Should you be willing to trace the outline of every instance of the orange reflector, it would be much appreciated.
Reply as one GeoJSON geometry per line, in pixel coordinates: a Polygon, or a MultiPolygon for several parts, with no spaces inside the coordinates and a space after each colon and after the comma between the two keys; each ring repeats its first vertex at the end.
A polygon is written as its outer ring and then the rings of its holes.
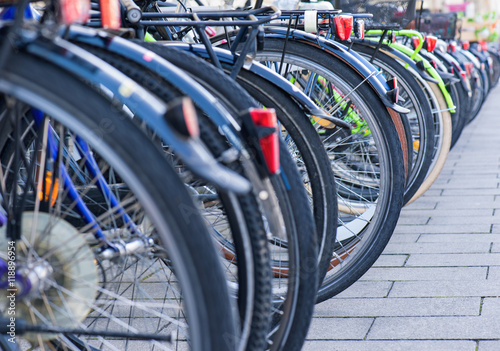
{"type": "Polygon", "coordinates": [[[100,0],[100,6],[102,26],[104,28],[115,29],[119,29],[121,26],[121,16],[120,11],[119,0],[100,0]]]}
{"type": "Polygon", "coordinates": [[[250,114],[254,123],[258,127],[274,128],[274,132],[259,138],[259,141],[268,170],[273,174],[277,172],[280,167],[279,150],[278,127],[276,114],[274,109],[251,109],[250,114]]]}
{"type": "Polygon", "coordinates": [[[90,0],[60,0],[60,4],[61,18],[62,23],[66,25],[70,25],[74,23],[79,23],[81,24],[86,23],[89,18],[90,10],[91,9],[90,0]]]}
{"type": "Polygon", "coordinates": [[[345,40],[349,39],[353,26],[353,18],[352,16],[344,15],[334,16],[334,19],[336,32],[339,38],[344,41],[345,40]]]}
{"type": "Polygon", "coordinates": [[[413,147],[414,151],[418,151],[420,147],[420,143],[419,140],[414,140],[413,143],[413,147]]]}
{"type": "Polygon", "coordinates": [[[40,201],[43,201],[48,202],[50,199],[50,207],[54,206],[58,195],[59,187],[59,181],[57,177],[55,180],[53,185],[52,180],[52,172],[48,170],[46,176],[45,180],[45,184],[39,186],[39,197],[40,201]],[[45,197],[42,190],[45,185],[45,197]],[[50,193],[51,189],[52,185],[53,186],[52,193],[50,193]]]}

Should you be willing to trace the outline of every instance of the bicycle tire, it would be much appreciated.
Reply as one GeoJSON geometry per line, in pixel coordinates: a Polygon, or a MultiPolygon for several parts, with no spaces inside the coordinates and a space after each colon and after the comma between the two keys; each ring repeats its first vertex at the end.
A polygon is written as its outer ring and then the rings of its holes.
{"type": "MultiPolygon", "coordinates": [[[[367,216],[373,214],[372,221],[367,220],[363,222],[363,227],[356,232],[346,231],[350,243],[359,243],[358,238],[362,239],[363,244],[359,246],[355,245],[356,250],[352,256],[343,246],[343,242],[337,238],[338,247],[334,258],[345,256],[341,264],[337,264],[327,274],[318,293],[317,302],[323,301],[339,293],[351,285],[368,270],[381,253],[393,232],[403,200],[405,167],[403,161],[402,149],[396,129],[388,112],[370,87],[362,83],[356,90],[352,90],[363,80],[360,76],[337,58],[313,46],[291,40],[286,43],[287,49],[284,59],[284,63],[324,77],[344,94],[351,93],[350,97],[351,101],[355,98],[355,107],[359,105],[363,112],[369,120],[372,137],[377,139],[375,143],[381,159],[377,164],[382,170],[378,176],[384,185],[377,187],[378,192],[376,208],[371,207],[371,212],[364,212],[367,216]],[[370,100],[370,107],[365,103],[370,100]]],[[[285,41],[274,38],[266,38],[263,50],[258,52],[256,60],[264,62],[280,62],[285,41]]],[[[345,190],[344,180],[337,178],[337,191],[345,190]]],[[[351,210],[351,214],[361,215],[358,209],[351,210]]],[[[339,199],[339,204],[346,200],[339,199]]],[[[349,217],[344,214],[344,218],[349,217]]]]}
{"type": "MultiPolygon", "coordinates": [[[[205,226],[199,218],[191,213],[187,222],[183,210],[190,209],[194,206],[178,177],[159,151],[133,124],[129,118],[118,113],[105,98],[63,71],[39,59],[34,58],[17,50],[11,54],[11,58],[0,74],[0,78],[3,94],[8,84],[14,84],[16,89],[8,91],[9,95],[31,106],[41,108],[56,121],[72,130],[78,130],[78,135],[86,140],[114,169],[118,170],[146,209],[159,234],[158,240],[165,242],[170,258],[174,263],[177,278],[184,289],[183,300],[188,308],[187,315],[191,328],[193,349],[206,350],[232,349],[224,336],[237,336],[225,279],[205,226]],[[141,148],[137,148],[135,142],[141,142],[141,148]],[[134,143],[129,143],[127,138],[133,138],[134,143]],[[183,234],[190,233],[189,241],[183,234]],[[92,105],[82,96],[92,100],[92,105]],[[169,180],[169,185],[165,186],[165,179],[169,180]],[[103,125],[103,120],[110,124],[103,125]]],[[[63,338],[61,342],[69,342],[69,338],[63,338]]],[[[101,289],[101,294],[107,290],[101,289]]]]}
{"type": "MultiPolygon", "coordinates": [[[[248,328],[246,340],[241,340],[248,350],[261,350],[265,342],[269,323],[269,312],[271,308],[271,296],[269,257],[269,250],[267,244],[267,237],[259,208],[254,193],[237,196],[245,227],[242,231],[237,228],[243,224],[230,218],[232,236],[235,243],[237,262],[239,268],[238,275],[240,279],[245,278],[240,272],[244,272],[242,268],[247,267],[245,271],[253,272],[253,283],[246,283],[242,280],[239,292],[240,312],[247,311],[249,315],[242,314],[244,329],[248,328]],[[247,240],[251,245],[251,257],[245,257],[244,248],[240,243],[246,240],[239,237],[245,233],[251,237],[247,240]],[[244,291],[246,286],[253,286],[255,291],[244,291]]],[[[168,102],[182,93],[149,70],[121,56],[93,46],[77,43],[82,47],[109,63],[146,88],[164,101],[168,102]]],[[[224,141],[221,142],[219,133],[213,131],[209,121],[200,116],[200,137],[217,159],[227,147],[224,141]]],[[[233,214],[234,209],[229,209],[233,205],[225,195],[219,194],[225,209],[226,215],[233,214]]],[[[236,160],[227,166],[243,174],[242,166],[236,160]]]]}
{"type": "MultiPolygon", "coordinates": [[[[294,219],[298,216],[292,216],[293,223],[290,222],[289,242],[298,252],[291,266],[295,271],[297,276],[301,276],[303,278],[293,278],[300,282],[298,287],[295,287],[296,291],[287,292],[287,302],[294,306],[287,313],[281,317],[279,330],[283,332],[274,333],[272,348],[285,344],[289,345],[301,335],[301,332],[289,332],[290,327],[292,331],[296,328],[296,319],[308,321],[307,317],[312,309],[312,300],[307,297],[311,295],[310,290],[310,286],[316,279],[314,273],[310,269],[307,277],[300,273],[300,269],[295,267],[299,267],[301,262],[309,262],[311,256],[316,248],[316,239],[304,234],[300,237],[301,245],[297,246],[295,245],[297,233],[307,233],[310,235],[315,233],[314,225],[313,221],[299,221],[294,219]],[[288,340],[288,337],[293,335],[292,341],[288,340]],[[298,226],[298,229],[292,229],[292,227],[298,226]],[[299,302],[295,301],[297,298],[299,302]]],[[[98,53],[100,57],[105,57],[108,62],[114,65],[120,66],[120,70],[124,70],[128,75],[145,85],[156,94],[161,96],[160,89],[166,83],[162,80],[152,76],[136,65],[123,58],[116,57],[116,55],[103,52],[94,48],[86,48],[98,53]],[[148,82],[144,81],[147,76],[148,82]]],[[[303,195],[299,195],[300,191],[287,196],[287,199],[292,197],[296,200],[292,202],[291,210],[295,211],[298,207],[301,214],[306,216],[310,215],[310,210],[305,210],[301,205],[302,200],[297,200],[297,195],[304,199],[303,195]]],[[[282,171],[289,182],[297,181],[300,177],[292,166],[288,165],[287,168],[282,167],[282,171]]],[[[196,64],[193,57],[189,56],[184,59],[192,65],[196,64]]],[[[283,159],[291,157],[284,154],[280,155],[282,165],[286,164],[283,159]]],[[[257,343],[257,337],[249,339],[252,345],[257,343]]],[[[266,306],[255,306],[262,311],[267,311],[266,306]]],[[[262,315],[256,315],[261,323],[263,319],[262,315]]],[[[226,102],[226,107],[231,109],[231,104],[226,102]]],[[[226,100],[221,95],[217,95],[222,101],[226,100]]],[[[212,146],[212,142],[208,142],[206,146],[212,146]]],[[[234,94],[237,89],[233,89],[230,91],[234,94]]],[[[283,200],[283,203],[289,202],[291,200],[283,200]]],[[[208,67],[203,66],[203,69],[209,70],[208,67]]],[[[232,111],[235,116],[238,111],[232,111]]],[[[202,139],[205,135],[202,129],[202,139]]],[[[259,327],[260,335],[263,329],[259,327]]],[[[289,286],[293,287],[293,283],[289,286]]]]}
{"type": "Polygon", "coordinates": [[[439,175],[446,161],[450,149],[452,136],[452,128],[451,115],[448,109],[446,101],[443,94],[437,84],[434,83],[421,81],[421,83],[430,101],[432,101],[435,121],[436,135],[436,141],[433,159],[429,172],[420,187],[410,201],[406,202],[407,206],[424,194],[432,185],[439,175]]]}
{"type": "MultiPolygon", "coordinates": [[[[424,180],[426,176],[432,161],[432,154],[434,146],[433,134],[433,123],[432,112],[430,106],[426,101],[425,95],[413,74],[402,66],[390,56],[382,51],[379,51],[371,62],[375,67],[380,68],[385,75],[397,76],[398,80],[398,85],[401,89],[400,94],[405,100],[403,106],[410,109],[412,138],[413,142],[412,148],[414,151],[412,168],[408,178],[404,201],[407,203],[414,195],[424,180]],[[418,151],[415,151],[415,146],[418,142],[418,151]]],[[[376,53],[376,48],[353,44],[353,49],[368,60],[376,53]]]]}

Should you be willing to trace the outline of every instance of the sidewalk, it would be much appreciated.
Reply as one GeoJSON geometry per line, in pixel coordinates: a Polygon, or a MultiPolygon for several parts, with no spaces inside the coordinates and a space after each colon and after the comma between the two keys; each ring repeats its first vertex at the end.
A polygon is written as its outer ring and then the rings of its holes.
{"type": "Polygon", "coordinates": [[[451,151],[441,175],[426,194],[403,210],[395,232],[384,253],[372,268],[355,284],[338,296],[316,306],[314,318],[303,350],[365,350],[369,351],[416,350],[448,350],[487,351],[500,350],[500,87],[497,86],[490,94],[479,115],[464,131],[455,148],[451,151]]]}

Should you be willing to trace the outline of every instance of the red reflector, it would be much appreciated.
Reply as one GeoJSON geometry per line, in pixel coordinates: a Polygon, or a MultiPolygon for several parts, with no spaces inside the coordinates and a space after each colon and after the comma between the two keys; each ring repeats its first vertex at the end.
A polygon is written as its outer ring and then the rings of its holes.
{"type": "Polygon", "coordinates": [[[432,52],[433,52],[436,46],[437,42],[437,37],[433,36],[427,36],[426,41],[427,46],[426,44],[427,51],[432,52]]]}
{"type": "Polygon", "coordinates": [[[450,73],[453,74],[454,74],[454,67],[450,67],[449,70],[450,73]]]}
{"type": "Polygon", "coordinates": [[[437,70],[438,68],[437,64],[435,60],[432,60],[431,62],[434,68],[437,70]]]}
{"type": "Polygon", "coordinates": [[[473,63],[466,63],[465,66],[466,71],[469,77],[470,76],[472,75],[473,63]]]}
{"type": "Polygon", "coordinates": [[[212,27],[208,26],[206,27],[205,28],[205,33],[210,37],[214,37],[216,35],[216,31],[212,27]]]}
{"type": "Polygon", "coordinates": [[[75,23],[84,23],[88,20],[91,6],[89,0],[60,0],[61,15],[61,19],[63,24],[68,25],[75,23]]]}
{"type": "Polygon", "coordinates": [[[344,15],[340,15],[334,17],[336,32],[340,40],[345,40],[349,39],[353,26],[353,17],[351,16],[344,15]]]}
{"type": "Polygon", "coordinates": [[[412,37],[413,47],[416,49],[418,47],[420,43],[420,39],[418,37],[414,36],[412,37]]]}
{"type": "Polygon", "coordinates": [[[463,79],[466,79],[467,77],[467,73],[464,71],[460,71],[460,73],[463,79]]]}
{"type": "Polygon", "coordinates": [[[119,0],[100,0],[100,6],[102,26],[104,28],[115,29],[119,29],[121,26],[121,16],[120,11],[119,0]]]}
{"type": "Polygon", "coordinates": [[[449,51],[454,53],[456,50],[456,44],[455,42],[451,42],[448,47],[448,51],[449,51]]]}
{"type": "Polygon", "coordinates": [[[462,44],[462,48],[465,50],[469,50],[470,46],[470,45],[469,41],[463,41],[462,44]]]}
{"type": "Polygon", "coordinates": [[[481,40],[480,45],[483,51],[486,51],[484,52],[488,51],[488,46],[486,41],[482,41],[481,40]]]}
{"type": "Polygon", "coordinates": [[[250,114],[254,123],[258,127],[270,127],[275,129],[275,132],[260,138],[259,142],[269,171],[274,174],[280,169],[279,150],[277,117],[274,109],[251,109],[250,114]]]}

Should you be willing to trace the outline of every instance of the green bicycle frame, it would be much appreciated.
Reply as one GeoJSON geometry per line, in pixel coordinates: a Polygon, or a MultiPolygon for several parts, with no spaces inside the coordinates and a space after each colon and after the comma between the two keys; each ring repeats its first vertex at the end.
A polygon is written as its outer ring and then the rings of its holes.
{"type": "MultiPolygon", "coordinates": [[[[438,81],[438,85],[444,97],[448,107],[448,110],[452,113],[456,112],[454,103],[449,92],[448,91],[444,82],[439,74],[433,66],[428,61],[418,54],[424,43],[424,38],[420,32],[412,30],[402,30],[393,32],[397,35],[401,35],[411,37],[415,36],[419,38],[419,44],[415,50],[413,50],[404,45],[397,43],[392,43],[387,40],[383,43],[403,53],[408,56],[417,63],[418,62],[422,61],[425,69],[430,76],[438,81]]],[[[383,35],[383,30],[371,30],[366,33],[372,35],[383,35]]],[[[364,38],[378,44],[379,41],[376,39],[364,38]]],[[[406,63],[405,67],[407,67],[406,63]]]]}

